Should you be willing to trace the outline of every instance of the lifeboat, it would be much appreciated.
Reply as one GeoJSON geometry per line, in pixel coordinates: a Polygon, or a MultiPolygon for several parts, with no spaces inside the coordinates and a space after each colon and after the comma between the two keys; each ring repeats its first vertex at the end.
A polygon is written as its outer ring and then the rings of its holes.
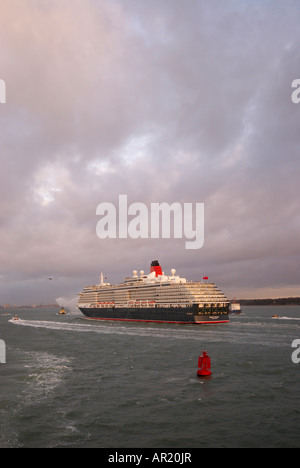
{"type": "Polygon", "coordinates": [[[64,307],[61,307],[60,312],[59,310],[59,315],[65,315],[66,313],[66,309],[65,311],[64,307]]]}

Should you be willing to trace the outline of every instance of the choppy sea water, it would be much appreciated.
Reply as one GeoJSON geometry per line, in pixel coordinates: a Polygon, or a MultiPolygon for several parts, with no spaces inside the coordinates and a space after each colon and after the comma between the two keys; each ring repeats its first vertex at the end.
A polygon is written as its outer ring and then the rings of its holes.
{"type": "Polygon", "coordinates": [[[79,314],[57,316],[57,309],[24,309],[0,311],[0,338],[6,342],[6,364],[0,364],[0,447],[51,447],[154,448],[251,447],[300,447],[300,364],[292,363],[292,342],[300,337],[300,307],[244,307],[242,316],[232,316],[229,324],[203,326],[105,322],[89,321],[79,314]],[[198,357],[205,347],[211,357],[213,374],[211,380],[202,380],[196,376],[198,357]],[[18,322],[11,321],[15,312],[20,317],[18,322]],[[271,318],[276,313],[280,318],[271,318]]]}

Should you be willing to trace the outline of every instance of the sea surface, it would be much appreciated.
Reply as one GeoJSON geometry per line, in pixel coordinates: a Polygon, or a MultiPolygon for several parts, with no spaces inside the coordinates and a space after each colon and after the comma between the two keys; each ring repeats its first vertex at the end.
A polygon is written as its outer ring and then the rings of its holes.
{"type": "Polygon", "coordinates": [[[89,321],[79,313],[57,316],[58,309],[44,308],[9,310],[0,309],[0,338],[6,343],[6,363],[0,364],[0,448],[27,447],[174,448],[235,447],[300,447],[300,365],[292,362],[293,341],[300,338],[300,307],[284,306],[247,307],[239,316],[231,316],[229,324],[203,326],[105,322],[89,321]],[[205,347],[212,361],[212,379],[204,380],[196,376],[198,357],[205,347]],[[19,315],[20,321],[12,321],[15,314],[19,315]]]}

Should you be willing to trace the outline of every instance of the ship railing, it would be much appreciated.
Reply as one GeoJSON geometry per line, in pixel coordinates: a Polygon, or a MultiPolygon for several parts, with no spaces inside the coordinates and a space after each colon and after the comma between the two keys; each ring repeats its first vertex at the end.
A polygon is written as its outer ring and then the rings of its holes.
{"type": "Polygon", "coordinates": [[[156,303],[156,307],[173,308],[182,308],[193,307],[194,303],[170,303],[158,302],[160,303],[156,303]]]}
{"type": "Polygon", "coordinates": [[[144,300],[131,300],[133,301],[128,301],[125,305],[125,306],[130,307],[155,307],[156,303],[155,301],[144,300]]]}
{"type": "Polygon", "coordinates": [[[115,305],[115,303],[113,302],[98,302],[96,307],[99,308],[113,308],[115,305]]]}

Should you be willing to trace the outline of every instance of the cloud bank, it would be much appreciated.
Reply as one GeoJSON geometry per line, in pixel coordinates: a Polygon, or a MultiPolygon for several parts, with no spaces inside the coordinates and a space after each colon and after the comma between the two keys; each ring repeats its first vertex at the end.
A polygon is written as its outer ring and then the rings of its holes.
{"type": "Polygon", "coordinates": [[[0,104],[0,281],[0,303],[45,302],[80,291],[85,284],[96,282],[102,270],[111,282],[120,281],[134,269],[147,269],[153,259],[159,259],[166,272],[175,267],[180,275],[196,281],[206,274],[231,297],[250,297],[300,295],[299,198],[300,106],[292,103],[292,81],[299,77],[300,8],[297,1],[212,1],[108,0],[65,0],[2,0],[0,22],[0,78],[6,82],[6,104],[0,104]],[[129,203],[205,203],[205,241],[202,250],[188,251],[179,239],[99,239],[96,234],[98,204],[103,202],[118,203],[119,194],[127,194],[129,203]]]}

